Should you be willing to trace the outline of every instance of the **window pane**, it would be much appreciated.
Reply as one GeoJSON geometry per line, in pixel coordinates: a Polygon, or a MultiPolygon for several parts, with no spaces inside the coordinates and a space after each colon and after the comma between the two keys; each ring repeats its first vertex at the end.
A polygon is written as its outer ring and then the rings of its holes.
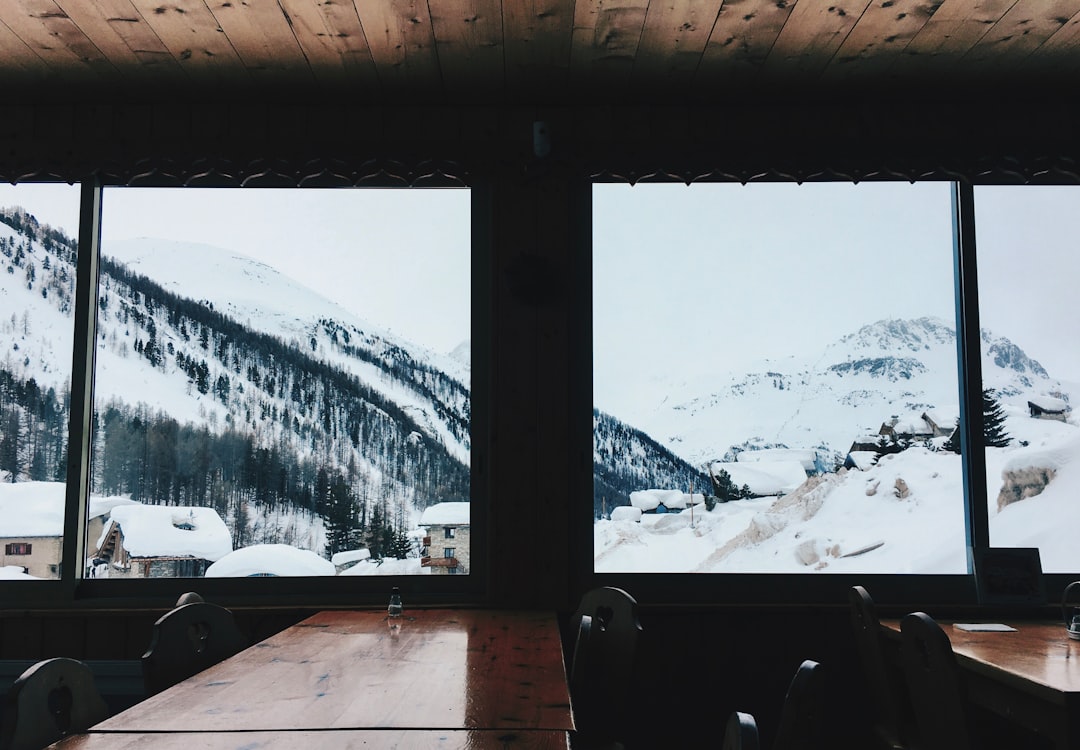
{"type": "Polygon", "coordinates": [[[103,195],[102,246],[92,471],[93,495],[119,499],[101,533],[87,542],[108,577],[428,574],[420,513],[443,502],[469,508],[470,268],[469,192],[465,190],[396,190],[152,189],[112,188],[103,195]]]}
{"type": "Polygon", "coordinates": [[[0,538],[3,542],[0,579],[57,578],[62,551],[73,330],[73,315],[79,208],[79,187],[63,184],[0,185],[0,344],[4,351],[0,367],[0,538]]]}
{"type": "Polygon", "coordinates": [[[966,562],[961,466],[957,455],[941,449],[955,427],[958,405],[950,195],[948,183],[791,184],[599,185],[594,186],[594,564],[597,571],[682,572],[813,572],[964,573],[966,562]]]}
{"type": "Polygon", "coordinates": [[[1039,547],[1044,572],[1075,572],[1080,569],[1080,552],[1075,539],[1080,518],[1076,501],[1080,484],[1080,436],[1075,408],[1080,391],[1080,355],[1075,342],[1080,329],[1080,305],[1076,297],[1077,263],[1074,218],[1080,214],[1080,186],[980,186],[975,188],[979,292],[984,376],[984,409],[990,542],[997,547],[1039,547]]]}

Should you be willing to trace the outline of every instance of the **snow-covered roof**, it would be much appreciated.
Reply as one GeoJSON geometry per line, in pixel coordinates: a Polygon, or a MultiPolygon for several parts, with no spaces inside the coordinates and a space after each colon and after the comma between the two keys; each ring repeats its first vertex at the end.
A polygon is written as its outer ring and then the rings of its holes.
{"type": "Polygon", "coordinates": [[[907,415],[894,423],[892,427],[894,432],[899,435],[910,435],[914,436],[925,435],[932,435],[933,429],[927,421],[920,415],[907,415]]]}
{"type": "Polygon", "coordinates": [[[941,429],[950,428],[954,426],[959,418],[959,408],[956,406],[948,406],[946,407],[935,407],[927,409],[923,412],[924,417],[929,419],[941,429]]]}
{"type": "Polygon", "coordinates": [[[876,451],[852,451],[847,455],[851,462],[857,469],[865,471],[872,467],[876,463],[877,455],[876,451]]]}
{"type": "Polygon", "coordinates": [[[745,463],[771,462],[782,461],[799,461],[806,471],[813,471],[816,467],[816,451],[812,449],[770,448],[766,449],[741,451],[736,458],[738,462],[745,463]]]}
{"type": "MultiPolygon", "coordinates": [[[[232,551],[231,535],[224,522],[214,509],[205,507],[128,505],[114,507],[110,513],[110,520],[121,527],[124,547],[132,557],[192,557],[216,562],[232,551]]],[[[110,527],[106,526],[102,539],[110,527]]]]}
{"type": "Polygon", "coordinates": [[[343,551],[332,554],[331,563],[336,566],[340,566],[367,559],[371,557],[369,549],[365,548],[343,551]]]}
{"type": "MultiPolygon", "coordinates": [[[[364,560],[338,573],[339,576],[364,576],[409,575],[423,575],[430,574],[431,568],[421,566],[420,558],[411,558],[401,559],[385,558],[381,561],[364,560]]],[[[408,607],[408,601],[404,606],[408,607]]]]}
{"type": "Polygon", "coordinates": [[[688,493],[684,493],[680,490],[670,490],[650,489],[631,492],[629,498],[632,506],[643,511],[655,510],[662,502],[667,509],[683,509],[691,505],[696,505],[704,502],[704,496],[699,493],[695,493],[692,498],[688,493]]]}
{"type": "Polygon", "coordinates": [[[611,510],[610,517],[610,521],[623,521],[640,522],[643,511],[639,508],[631,506],[617,506],[611,510]]]}
{"type": "Polygon", "coordinates": [[[417,525],[426,526],[470,525],[470,502],[444,502],[430,506],[424,510],[417,525]]]}
{"type": "Polygon", "coordinates": [[[786,494],[805,482],[807,475],[800,461],[775,461],[773,462],[747,463],[731,462],[714,462],[709,467],[712,474],[717,475],[721,469],[728,473],[733,483],[738,487],[748,486],[753,494],[759,496],[786,494]]]}
{"type": "Polygon", "coordinates": [[[40,580],[37,576],[33,576],[23,572],[23,568],[19,566],[0,566],[0,580],[40,580]]]}
{"type": "Polygon", "coordinates": [[[1062,399],[1045,395],[1038,395],[1028,398],[1029,404],[1033,405],[1046,412],[1063,413],[1069,410],[1069,404],[1062,399]]]}
{"type": "Polygon", "coordinates": [[[209,566],[205,573],[205,577],[239,577],[263,575],[282,576],[335,576],[336,570],[334,563],[323,558],[313,552],[282,544],[260,544],[231,551],[209,566]]]}
{"type": "MultiPolygon", "coordinates": [[[[59,537],[63,534],[66,485],[62,482],[26,482],[14,483],[2,482],[0,488],[0,537],[59,537]]],[[[104,498],[92,496],[89,500],[89,518],[104,516],[116,505],[133,504],[129,499],[112,496],[104,498]]]]}

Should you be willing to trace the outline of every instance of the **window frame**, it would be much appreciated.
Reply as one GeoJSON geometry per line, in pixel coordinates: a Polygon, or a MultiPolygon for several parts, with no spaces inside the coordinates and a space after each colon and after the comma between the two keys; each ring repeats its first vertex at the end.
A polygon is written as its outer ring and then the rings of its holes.
{"type": "MultiPolygon", "coordinates": [[[[276,606],[287,607],[384,605],[388,589],[397,585],[413,602],[433,604],[483,599],[490,585],[486,549],[481,546],[471,552],[474,562],[470,574],[453,577],[432,575],[197,578],[160,578],[140,580],[113,580],[89,577],[80,562],[85,560],[92,428],[102,208],[109,187],[122,187],[96,177],[81,181],[77,260],[74,301],[74,326],[65,510],[59,580],[0,581],[0,609],[78,609],[171,607],[179,595],[191,590],[226,606],[276,606]]],[[[471,515],[476,538],[486,546],[492,489],[487,457],[490,449],[491,345],[490,295],[491,233],[491,187],[485,180],[470,178],[468,182],[436,175],[428,184],[405,186],[389,179],[334,187],[310,186],[314,189],[413,189],[463,188],[469,190],[470,249],[470,336],[472,356],[470,371],[470,501],[482,511],[471,515]]],[[[289,185],[241,185],[220,179],[201,180],[189,186],[245,190],[267,189],[289,185]]],[[[165,182],[140,182],[139,187],[177,187],[165,182]]]]}
{"type": "MultiPolygon", "coordinates": [[[[974,206],[974,184],[1008,184],[991,181],[975,183],[961,176],[949,179],[952,218],[955,322],[957,334],[957,366],[967,572],[962,574],[740,573],[628,573],[595,571],[592,497],[593,457],[592,291],[593,287],[593,185],[624,180],[594,177],[579,191],[574,205],[581,266],[577,275],[575,315],[588,322],[572,344],[575,368],[584,373],[580,391],[574,398],[575,425],[587,436],[574,444],[587,459],[587,468],[576,477],[574,497],[582,498],[574,511],[576,548],[580,551],[575,565],[581,577],[573,583],[578,592],[599,586],[617,586],[632,591],[639,601],[659,605],[695,605],[699,606],[847,604],[847,591],[854,585],[864,585],[878,601],[890,606],[928,608],[937,605],[993,605],[1001,603],[982,597],[980,561],[982,553],[990,548],[985,453],[982,438],[982,374],[974,206]]],[[[1048,602],[1057,601],[1074,574],[1042,574],[1048,602]]],[[[782,182],[781,178],[764,178],[755,182],[782,182]]],[[[641,182],[671,182],[665,177],[641,182]]],[[[822,181],[850,181],[822,177],[822,181]]]]}

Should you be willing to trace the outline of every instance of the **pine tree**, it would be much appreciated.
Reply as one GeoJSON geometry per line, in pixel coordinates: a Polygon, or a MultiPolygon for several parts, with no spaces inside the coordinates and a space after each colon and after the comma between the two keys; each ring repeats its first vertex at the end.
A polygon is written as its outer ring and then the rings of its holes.
{"type": "MultiPolygon", "coordinates": [[[[1005,414],[1002,406],[996,397],[996,389],[984,389],[982,395],[983,419],[983,440],[984,446],[997,447],[1007,447],[1011,442],[1011,437],[1004,431],[1005,414]]],[[[956,426],[948,439],[942,446],[944,450],[956,453],[961,453],[959,420],[957,420],[956,426]]]]}
{"type": "Polygon", "coordinates": [[[1011,437],[1006,433],[1004,428],[1005,416],[1003,407],[996,397],[996,391],[992,389],[984,389],[982,394],[983,412],[983,438],[985,446],[996,447],[1007,447],[1011,442],[1011,437]]]}
{"type": "Polygon", "coordinates": [[[712,481],[714,493],[718,502],[727,502],[751,497],[753,494],[749,486],[745,484],[740,488],[733,482],[729,473],[725,469],[721,469],[714,474],[710,472],[710,477],[712,481]]]}

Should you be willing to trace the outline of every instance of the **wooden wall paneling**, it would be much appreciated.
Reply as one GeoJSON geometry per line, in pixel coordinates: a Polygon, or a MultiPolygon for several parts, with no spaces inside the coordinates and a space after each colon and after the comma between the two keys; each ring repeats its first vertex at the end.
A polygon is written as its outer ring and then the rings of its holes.
{"type": "Polygon", "coordinates": [[[238,55],[216,19],[203,0],[131,0],[133,5],[153,31],[195,83],[202,86],[224,83],[243,83],[251,80],[238,55]]]}
{"type": "Polygon", "coordinates": [[[500,92],[505,86],[502,11],[500,0],[480,0],[464,5],[458,0],[429,0],[428,4],[444,90],[453,97],[471,99],[500,92]]]}
{"type": "Polygon", "coordinates": [[[649,0],[581,0],[575,4],[570,67],[572,81],[587,82],[593,90],[609,94],[623,90],[629,85],[645,23],[649,0]]]}
{"type": "Polygon", "coordinates": [[[1080,70],[1080,65],[1076,58],[1076,53],[1080,46],[1080,14],[1074,14],[1031,55],[1018,66],[1026,73],[1054,73],[1059,74],[1063,71],[1070,73],[1080,70]]]}
{"type": "Polygon", "coordinates": [[[942,65],[959,60],[999,21],[1016,0],[944,0],[935,13],[909,43],[905,49],[904,68],[914,74],[922,74],[931,69],[940,71],[942,65]]]}
{"type": "Polygon", "coordinates": [[[326,0],[278,0],[291,21],[292,29],[317,81],[324,85],[346,84],[345,90],[358,90],[369,96],[378,90],[379,84],[378,76],[365,33],[353,4],[326,0]]]}
{"type": "Polygon", "coordinates": [[[792,11],[794,4],[772,0],[727,0],[721,7],[703,54],[695,83],[698,89],[721,90],[745,87],[754,83],[764,66],[767,58],[792,11]]]}
{"type": "Polygon", "coordinates": [[[903,60],[897,57],[935,13],[943,0],[895,0],[887,5],[882,2],[871,2],[830,61],[822,76],[829,81],[856,81],[866,83],[878,83],[882,80],[903,75],[903,60]]]}
{"type": "Polygon", "coordinates": [[[30,48],[54,70],[62,70],[66,78],[72,81],[92,81],[116,75],[116,70],[97,47],[53,0],[7,0],[8,6],[4,15],[5,24],[30,48]]]}
{"type": "Polygon", "coordinates": [[[212,14],[254,80],[271,83],[275,86],[314,82],[311,69],[283,9],[277,3],[239,2],[232,0],[205,0],[212,14]]]}
{"type": "Polygon", "coordinates": [[[765,77],[771,81],[782,79],[786,87],[793,87],[815,79],[821,74],[861,17],[869,4],[869,0],[840,0],[834,3],[796,3],[766,60],[764,71],[765,77]]]}
{"type": "Polygon", "coordinates": [[[1051,4],[1038,0],[1018,0],[986,34],[960,59],[959,66],[979,76],[1007,75],[1023,68],[1023,61],[1043,45],[1080,12],[1080,0],[1058,0],[1051,4]],[[1007,60],[1000,54],[1007,50],[1009,54],[1007,60]]]}
{"type": "Polygon", "coordinates": [[[538,100],[550,94],[561,95],[568,80],[574,11],[574,0],[517,0],[503,3],[504,42],[506,65],[506,88],[512,98],[514,92],[527,89],[538,100]]]}
{"type": "Polygon", "coordinates": [[[665,2],[650,2],[634,64],[633,77],[635,85],[653,86],[683,82],[683,89],[692,81],[718,17],[723,0],[665,0],[665,2]]]}
{"type": "Polygon", "coordinates": [[[184,73],[175,59],[129,0],[54,0],[57,4],[100,49],[119,71],[122,78],[139,80],[152,77],[157,81],[173,82],[184,79],[184,73]]]}
{"type": "Polygon", "coordinates": [[[49,65],[14,31],[4,22],[0,19],[0,50],[4,51],[5,61],[15,69],[5,74],[8,85],[23,83],[32,83],[42,80],[50,71],[49,65]]]}
{"type": "Polygon", "coordinates": [[[387,2],[372,3],[356,0],[355,5],[383,90],[393,90],[410,99],[417,95],[437,91],[441,82],[431,22],[427,4],[424,0],[391,0],[387,2]]]}

